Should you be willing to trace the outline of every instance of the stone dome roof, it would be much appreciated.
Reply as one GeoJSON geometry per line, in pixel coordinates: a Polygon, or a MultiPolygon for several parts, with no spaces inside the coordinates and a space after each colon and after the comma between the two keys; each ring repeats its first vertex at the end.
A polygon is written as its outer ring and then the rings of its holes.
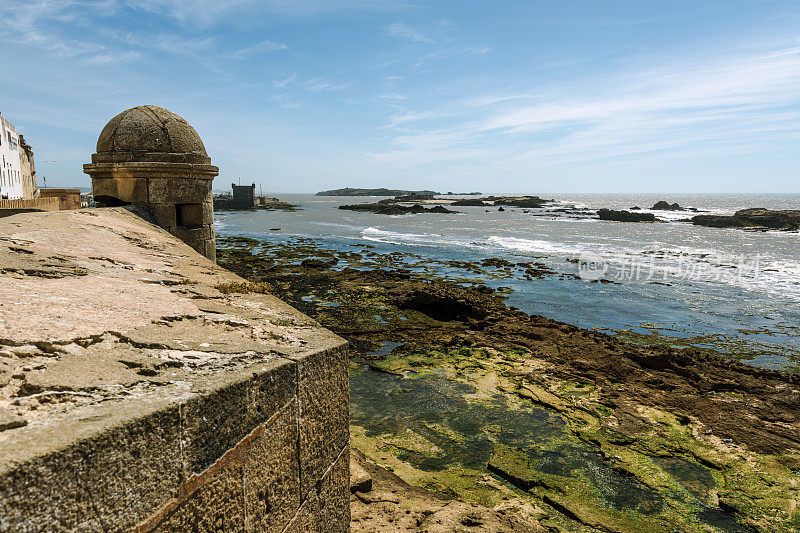
{"type": "Polygon", "coordinates": [[[145,105],[131,108],[117,115],[109,121],[100,134],[97,144],[97,155],[112,152],[143,155],[156,153],[163,154],[193,154],[197,156],[207,157],[204,145],[198,134],[188,122],[178,115],[164,108],[152,105],[145,105]]]}

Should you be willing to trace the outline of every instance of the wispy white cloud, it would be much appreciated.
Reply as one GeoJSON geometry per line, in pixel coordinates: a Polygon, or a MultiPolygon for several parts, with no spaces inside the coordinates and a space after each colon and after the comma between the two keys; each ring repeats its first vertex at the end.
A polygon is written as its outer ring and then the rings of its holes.
{"type": "Polygon", "coordinates": [[[227,19],[247,13],[250,18],[259,15],[272,15],[292,18],[312,16],[334,12],[358,10],[383,11],[394,11],[407,8],[409,3],[390,0],[338,0],[334,2],[326,0],[125,0],[128,6],[171,17],[180,22],[207,28],[227,19]]]}
{"type": "MultiPolygon", "coordinates": [[[[443,60],[457,56],[484,55],[491,51],[491,47],[481,44],[467,44],[454,36],[456,25],[449,21],[443,20],[420,28],[401,23],[393,23],[386,28],[386,34],[402,41],[405,46],[400,46],[393,56],[381,65],[385,67],[406,65],[412,69],[416,69],[430,62],[443,60]]],[[[385,83],[389,86],[395,79],[387,76],[385,83]]]]}
{"type": "Polygon", "coordinates": [[[287,49],[289,47],[284,43],[280,43],[268,40],[264,40],[262,41],[247,47],[234,51],[230,55],[235,58],[240,59],[249,57],[263,53],[287,49]]]}
{"type": "Polygon", "coordinates": [[[437,40],[426,34],[403,23],[393,23],[387,29],[387,33],[391,36],[409,40],[415,42],[433,44],[437,43],[437,40]]]}
{"type": "Polygon", "coordinates": [[[101,53],[92,55],[88,60],[89,63],[99,65],[104,65],[120,63],[125,63],[137,60],[141,58],[141,54],[135,51],[129,51],[125,52],[113,52],[101,53]]]}
{"type": "Polygon", "coordinates": [[[343,90],[352,86],[352,82],[337,82],[322,77],[312,78],[301,85],[307,90],[313,92],[323,92],[343,90]]]}
{"type": "Polygon", "coordinates": [[[376,95],[379,99],[398,102],[406,99],[405,95],[394,93],[384,93],[376,95]]]}
{"type": "Polygon", "coordinates": [[[128,62],[139,58],[138,54],[125,50],[118,50],[96,40],[64,37],[56,28],[57,25],[87,26],[92,18],[103,17],[114,13],[117,3],[113,0],[90,1],[86,0],[35,0],[27,2],[0,2],[0,42],[10,44],[36,47],[59,59],[83,59],[90,63],[107,65],[111,63],[128,62]]]}
{"type": "Polygon", "coordinates": [[[101,28],[98,35],[107,42],[143,50],[150,50],[173,55],[183,55],[188,56],[207,55],[218,44],[216,38],[211,36],[197,37],[183,35],[179,33],[171,33],[163,32],[154,34],[141,32],[137,33],[106,28],[101,28]]]}
{"type": "Polygon", "coordinates": [[[276,87],[285,87],[289,84],[295,80],[296,80],[297,76],[296,74],[292,74],[282,79],[274,81],[273,84],[276,87]]]}
{"type": "Polygon", "coordinates": [[[373,160],[408,167],[439,161],[450,161],[487,155],[507,167],[522,168],[526,165],[567,165],[671,150],[697,156],[701,145],[711,153],[768,150],[800,132],[790,107],[800,105],[800,48],[793,42],[768,49],[730,56],[700,54],[654,68],[636,69],[602,79],[582,80],[583,86],[568,96],[555,89],[539,88],[527,94],[515,92],[471,96],[454,103],[442,103],[436,120],[431,120],[431,113],[417,114],[413,111],[392,115],[387,126],[397,131],[391,149],[373,154],[373,160]]]}
{"type": "Polygon", "coordinates": [[[295,100],[290,96],[286,94],[277,94],[272,98],[280,107],[289,109],[294,108],[300,107],[300,103],[295,100]]]}

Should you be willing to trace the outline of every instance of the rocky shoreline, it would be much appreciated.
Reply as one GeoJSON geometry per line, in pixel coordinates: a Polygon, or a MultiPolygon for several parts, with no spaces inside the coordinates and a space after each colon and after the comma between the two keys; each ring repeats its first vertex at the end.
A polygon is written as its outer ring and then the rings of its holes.
{"type": "MultiPolygon", "coordinates": [[[[511,502],[542,527],[571,529],[576,526],[618,531],[665,530],[699,531],[710,524],[725,524],[723,530],[784,530],[796,519],[792,504],[800,495],[794,481],[800,468],[800,377],[733,362],[706,350],[632,344],[613,337],[508,308],[501,293],[480,283],[467,286],[402,268],[396,257],[372,253],[366,245],[360,251],[333,251],[302,242],[276,248],[249,239],[220,239],[220,264],[253,281],[270,283],[275,293],[353,343],[352,379],[366,379],[368,395],[377,376],[388,376],[390,388],[386,394],[423,394],[424,375],[446,389],[460,383],[469,388],[466,405],[502,398],[506,409],[540,409],[561,422],[567,439],[573,448],[602,457],[602,467],[623,474],[651,505],[646,508],[614,508],[597,484],[585,479],[578,465],[571,476],[540,463],[560,446],[504,437],[488,424],[476,434],[443,421],[398,429],[374,427],[374,419],[354,411],[350,441],[373,461],[391,469],[406,482],[496,511],[511,502]],[[448,446],[456,455],[466,442],[482,442],[486,461],[468,468],[449,461],[448,446]],[[680,472],[688,469],[701,477],[690,483],[680,472]]],[[[501,277],[517,266],[501,259],[474,265],[474,270],[501,277]]],[[[365,392],[355,387],[350,393],[356,402],[365,392]]]]}

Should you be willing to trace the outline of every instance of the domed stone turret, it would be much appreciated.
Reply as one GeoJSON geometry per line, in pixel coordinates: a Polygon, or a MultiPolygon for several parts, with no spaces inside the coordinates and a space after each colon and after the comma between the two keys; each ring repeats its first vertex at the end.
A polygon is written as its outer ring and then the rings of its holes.
{"type": "Polygon", "coordinates": [[[196,159],[210,162],[201,139],[194,129],[180,116],[166,109],[151,105],[133,107],[122,112],[110,120],[101,133],[97,143],[97,153],[101,154],[110,152],[130,154],[138,160],[153,160],[152,153],[167,154],[196,154],[196,159]]]}
{"type": "Polygon", "coordinates": [[[158,106],[147,105],[131,108],[113,117],[102,130],[97,143],[97,153],[92,155],[92,163],[84,165],[84,172],[91,176],[95,202],[99,206],[137,205],[147,210],[160,225],[210,259],[215,260],[215,242],[213,226],[213,201],[211,189],[212,180],[218,173],[218,168],[212,165],[201,139],[192,126],[179,115],[158,106]]]}

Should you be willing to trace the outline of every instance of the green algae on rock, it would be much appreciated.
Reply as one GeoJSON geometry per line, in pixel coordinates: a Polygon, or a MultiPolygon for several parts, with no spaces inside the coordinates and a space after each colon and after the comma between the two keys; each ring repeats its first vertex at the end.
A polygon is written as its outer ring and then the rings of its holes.
{"type": "Polygon", "coordinates": [[[510,309],[496,291],[479,283],[489,276],[521,275],[525,271],[497,260],[482,264],[443,266],[414,254],[378,254],[362,244],[357,252],[330,250],[300,239],[295,248],[248,240],[220,250],[221,263],[252,280],[270,282],[278,294],[349,340],[356,351],[351,367],[352,444],[408,482],[490,507],[513,499],[540,523],[559,530],[583,526],[612,531],[633,527],[687,531],[738,530],[783,531],[797,526],[799,434],[794,413],[800,408],[800,379],[727,361],[710,349],[638,344],[510,309]],[[527,491],[488,471],[491,456],[501,445],[529,456],[537,484],[527,491]],[[404,442],[409,430],[442,450],[416,449],[404,442]],[[632,509],[625,494],[636,494],[649,505],[632,509]],[[470,277],[438,276],[449,268],[458,268],[470,277]],[[331,266],[301,264],[307,258],[317,258],[331,266]],[[563,493],[581,494],[579,499],[565,497],[563,493]]]}

